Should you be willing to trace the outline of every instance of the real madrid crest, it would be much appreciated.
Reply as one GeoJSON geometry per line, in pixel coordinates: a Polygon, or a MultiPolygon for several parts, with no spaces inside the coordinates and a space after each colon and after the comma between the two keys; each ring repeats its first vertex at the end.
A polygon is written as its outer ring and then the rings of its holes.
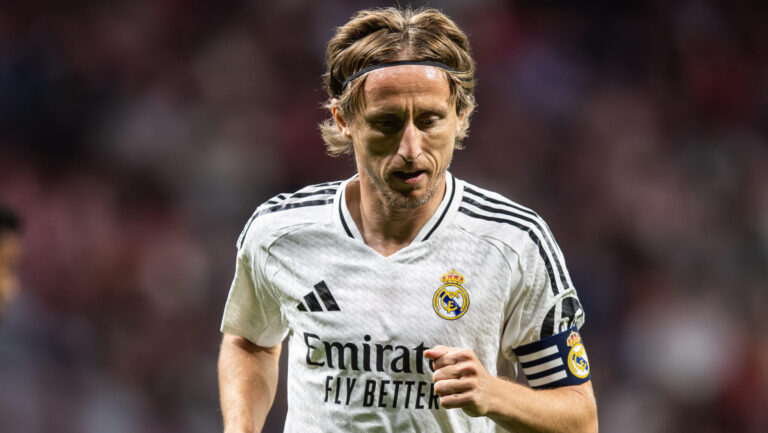
{"type": "Polygon", "coordinates": [[[455,320],[463,316],[469,308],[469,297],[467,292],[462,286],[466,278],[452,268],[451,272],[442,275],[441,280],[444,284],[439,287],[433,296],[432,306],[435,312],[442,318],[448,320],[455,320]]]}
{"type": "Polygon", "coordinates": [[[575,376],[582,379],[586,378],[589,374],[589,364],[586,352],[584,346],[578,333],[572,331],[567,340],[567,345],[571,348],[568,355],[567,360],[568,367],[571,373],[575,376]]]}

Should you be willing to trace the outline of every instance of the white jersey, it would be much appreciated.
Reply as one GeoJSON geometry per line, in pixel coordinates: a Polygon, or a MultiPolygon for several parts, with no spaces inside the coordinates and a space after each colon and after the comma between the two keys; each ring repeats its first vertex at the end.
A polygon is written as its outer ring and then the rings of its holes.
{"type": "Polygon", "coordinates": [[[475,187],[446,173],[446,193],[438,209],[409,245],[386,258],[364,243],[345,203],[345,186],[350,180],[310,186],[290,195],[281,194],[258,207],[238,241],[238,255],[235,277],[227,300],[221,331],[243,337],[260,346],[274,346],[290,334],[286,432],[313,432],[494,431],[495,425],[489,418],[470,418],[461,409],[443,410],[433,389],[431,363],[422,356],[425,350],[436,345],[471,348],[491,375],[509,374],[508,366],[520,361],[532,387],[552,387],[588,381],[588,364],[575,329],[583,323],[583,315],[560,250],[540,216],[494,193],[475,187]]]}

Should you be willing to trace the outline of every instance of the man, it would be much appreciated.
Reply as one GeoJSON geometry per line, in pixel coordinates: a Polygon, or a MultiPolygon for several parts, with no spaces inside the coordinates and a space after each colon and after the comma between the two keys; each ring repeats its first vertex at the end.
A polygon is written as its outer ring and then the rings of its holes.
{"type": "Polygon", "coordinates": [[[534,213],[498,195],[455,178],[447,170],[454,152],[466,135],[473,107],[474,65],[466,36],[448,17],[435,10],[387,9],[361,11],[338,30],[328,45],[326,86],[332,118],[320,127],[331,155],[354,154],[358,172],[352,179],[310,186],[290,195],[281,194],[259,206],[240,236],[235,277],[225,306],[219,375],[224,425],[227,432],[259,432],[275,395],[281,341],[289,334],[288,408],[285,430],[289,432],[366,431],[437,431],[476,432],[505,428],[511,431],[597,431],[597,419],[586,354],[577,330],[584,318],[560,251],[544,222],[534,213]],[[519,360],[530,388],[498,377],[519,360]]]}
{"type": "Polygon", "coordinates": [[[8,208],[0,204],[0,318],[2,318],[3,312],[8,304],[13,300],[18,292],[19,286],[18,267],[21,253],[20,228],[20,222],[17,216],[8,208]]]}

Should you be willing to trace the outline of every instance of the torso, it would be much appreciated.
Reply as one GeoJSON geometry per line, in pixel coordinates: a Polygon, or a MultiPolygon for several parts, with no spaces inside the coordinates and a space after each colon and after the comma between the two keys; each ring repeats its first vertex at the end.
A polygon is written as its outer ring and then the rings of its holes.
{"type": "MultiPolygon", "coordinates": [[[[546,250],[545,242],[530,241],[546,236],[544,227],[537,228],[522,219],[478,208],[475,199],[501,210],[500,200],[464,192],[465,184],[448,174],[447,190],[439,207],[411,243],[387,257],[366,244],[352,219],[344,199],[344,182],[318,186],[293,196],[299,199],[273,198],[253,216],[258,219],[250,236],[245,229],[241,242],[262,271],[280,308],[280,327],[289,332],[288,411],[285,432],[412,431],[494,431],[494,423],[485,417],[471,418],[459,410],[443,410],[432,390],[432,371],[422,352],[436,345],[471,348],[491,375],[506,375],[511,347],[502,347],[504,334],[512,338],[505,345],[520,344],[522,338],[537,339],[522,319],[538,312],[525,311],[524,263],[542,255],[554,262],[557,252],[546,250]],[[513,225],[501,222],[502,218],[518,221],[513,225]]],[[[558,267],[550,265],[546,267],[556,273],[558,267]]],[[[272,331],[272,341],[280,337],[272,331]]]]}

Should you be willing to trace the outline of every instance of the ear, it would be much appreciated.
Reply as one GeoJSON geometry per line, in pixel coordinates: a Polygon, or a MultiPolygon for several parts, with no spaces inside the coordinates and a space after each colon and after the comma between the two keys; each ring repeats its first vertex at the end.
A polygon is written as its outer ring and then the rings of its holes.
{"type": "Polygon", "coordinates": [[[338,106],[337,101],[334,102],[331,108],[332,114],[340,134],[347,138],[351,138],[351,133],[349,128],[349,124],[342,114],[338,106]]]}

